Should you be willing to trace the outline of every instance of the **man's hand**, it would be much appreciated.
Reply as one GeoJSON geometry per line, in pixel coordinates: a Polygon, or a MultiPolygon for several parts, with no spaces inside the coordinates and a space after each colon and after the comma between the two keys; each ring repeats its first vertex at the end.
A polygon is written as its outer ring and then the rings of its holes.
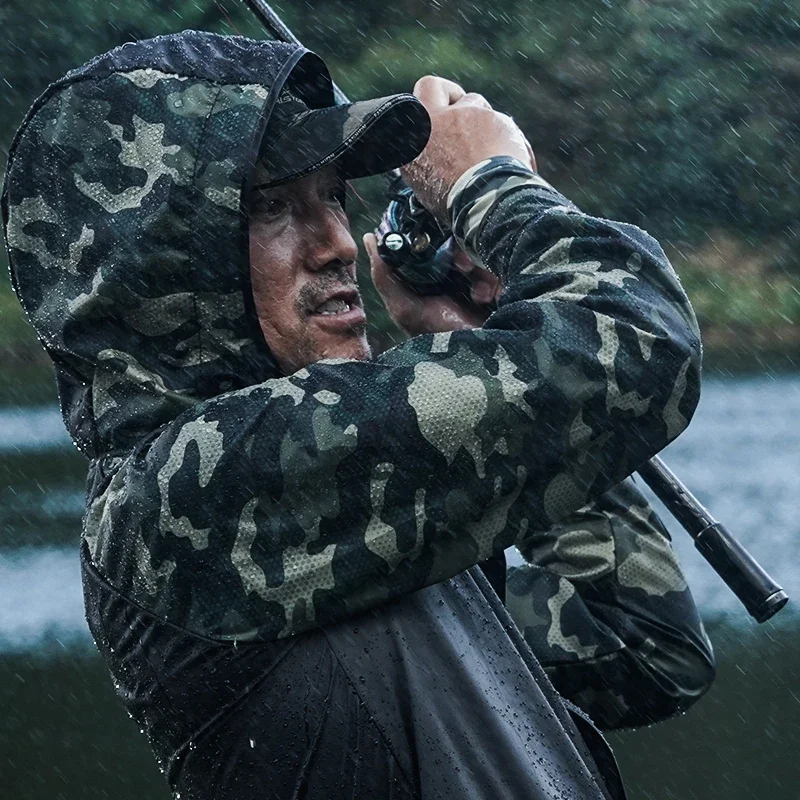
{"type": "MultiPolygon", "coordinates": [[[[466,92],[458,84],[442,78],[425,76],[415,84],[414,93],[429,111],[432,124],[431,137],[425,149],[416,160],[402,169],[404,179],[424,205],[442,220],[446,219],[446,198],[452,186],[465,171],[484,160],[499,155],[510,155],[537,170],[531,145],[511,118],[494,110],[480,94],[466,92]]],[[[453,264],[470,280],[472,305],[465,305],[449,295],[422,296],[410,289],[396,277],[378,255],[375,237],[368,233],[364,238],[365,247],[370,257],[373,281],[395,323],[410,336],[483,326],[491,311],[491,303],[500,296],[502,289],[501,281],[490,272],[474,265],[462,251],[457,252],[453,264]]]]}
{"type": "Polygon", "coordinates": [[[451,188],[466,170],[488,158],[505,155],[513,157],[536,170],[535,159],[530,145],[522,132],[510,117],[493,110],[488,102],[479,94],[466,92],[457,83],[441,78],[426,75],[415,84],[414,93],[427,109],[431,117],[432,129],[428,144],[419,157],[401,170],[406,182],[425,206],[441,220],[446,219],[446,199],[451,188]]]}
{"type": "Polygon", "coordinates": [[[454,265],[469,278],[471,285],[471,299],[475,305],[468,307],[449,295],[424,296],[417,294],[396,277],[377,253],[377,243],[374,234],[365,234],[364,244],[370,258],[372,279],[393,321],[409,336],[481,327],[491,312],[491,302],[501,295],[502,287],[500,279],[486,270],[474,265],[460,249],[454,259],[454,265]]]}

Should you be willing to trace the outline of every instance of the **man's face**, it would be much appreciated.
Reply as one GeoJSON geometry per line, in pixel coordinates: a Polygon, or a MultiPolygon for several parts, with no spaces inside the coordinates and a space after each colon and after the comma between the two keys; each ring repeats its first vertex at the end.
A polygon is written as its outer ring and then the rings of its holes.
{"type": "Polygon", "coordinates": [[[366,337],[366,319],[357,286],[355,262],[357,251],[342,204],[344,188],[332,165],[300,179],[271,189],[258,189],[258,171],[249,203],[250,271],[256,310],[264,337],[285,375],[324,358],[369,359],[371,354],[366,337]]]}

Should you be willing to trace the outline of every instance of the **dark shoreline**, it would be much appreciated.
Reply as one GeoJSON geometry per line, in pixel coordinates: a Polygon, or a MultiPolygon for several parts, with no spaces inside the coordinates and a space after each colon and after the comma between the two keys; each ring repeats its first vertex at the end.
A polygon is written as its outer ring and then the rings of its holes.
{"type": "MultiPolygon", "coordinates": [[[[773,800],[792,800],[800,783],[800,703],[797,698],[800,679],[800,616],[794,614],[762,626],[711,617],[706,623],[719,658],[717,680],[709,692],[686,714],[647,729],[609,735],[632,800],[667,800],[720,797],[735,800],[769,797],[773,800]]],[[[113,797],[117,800],[167,800],[169,795],[145,741],[114,696],[101,658],[92,648],[69,653],[53,647],[46,654],[0,655],[0,761],[10,769],[4,772],[4,795],[19,800],[77,800],[84,797],[113,797]]]]}

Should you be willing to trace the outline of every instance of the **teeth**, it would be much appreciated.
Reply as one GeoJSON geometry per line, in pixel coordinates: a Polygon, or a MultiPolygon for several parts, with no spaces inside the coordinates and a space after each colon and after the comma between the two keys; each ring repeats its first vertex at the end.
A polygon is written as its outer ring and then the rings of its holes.
{"type": "Polygon", "coordinates": [[[350,304],[343,300],[339,299],[332,299],[325,302],[318,307],[315,312],[316,313],[324,315],[332,315],[346,312],[350,310],[351,308],[350,304]]]}

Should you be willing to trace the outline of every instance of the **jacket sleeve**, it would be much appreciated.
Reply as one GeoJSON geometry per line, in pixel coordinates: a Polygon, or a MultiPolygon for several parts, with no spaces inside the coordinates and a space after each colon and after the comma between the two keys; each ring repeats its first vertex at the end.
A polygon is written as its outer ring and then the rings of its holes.
{"type": "Polygon", "coordinates": [[[508,610],[558,691],[588,713],[599,726],[606,729],[647,725],[688,709],[710,686],[714,677],[713,651],[664,526],[632,480],[627,480],[590,504],[563,518],[546,532],[532,535],[517,546],[527,563],[508,569],[506,600],[508,610]]]}
{"type": "Polygon", "coordinates": [[[698,400],[700,347],[694,317],[679,282],[657,243],[636,227],[586,216],[518,161],[498,157],[476,166],[460,179],[448,199],[455,234],[470,254],[502,277],[507,290],[485,328],[414,337],[371,361],[321,361],[294,374],[219,396],[197,405],[148,438],[122,462],[96,471],[85,524],[93,562],[124,593],[163,619],[217,640],[272,639],[292,635],[446,579],[523,539],[532,530],[543,530],[618,483],[679,434],[688,423],[698,400]]]}

